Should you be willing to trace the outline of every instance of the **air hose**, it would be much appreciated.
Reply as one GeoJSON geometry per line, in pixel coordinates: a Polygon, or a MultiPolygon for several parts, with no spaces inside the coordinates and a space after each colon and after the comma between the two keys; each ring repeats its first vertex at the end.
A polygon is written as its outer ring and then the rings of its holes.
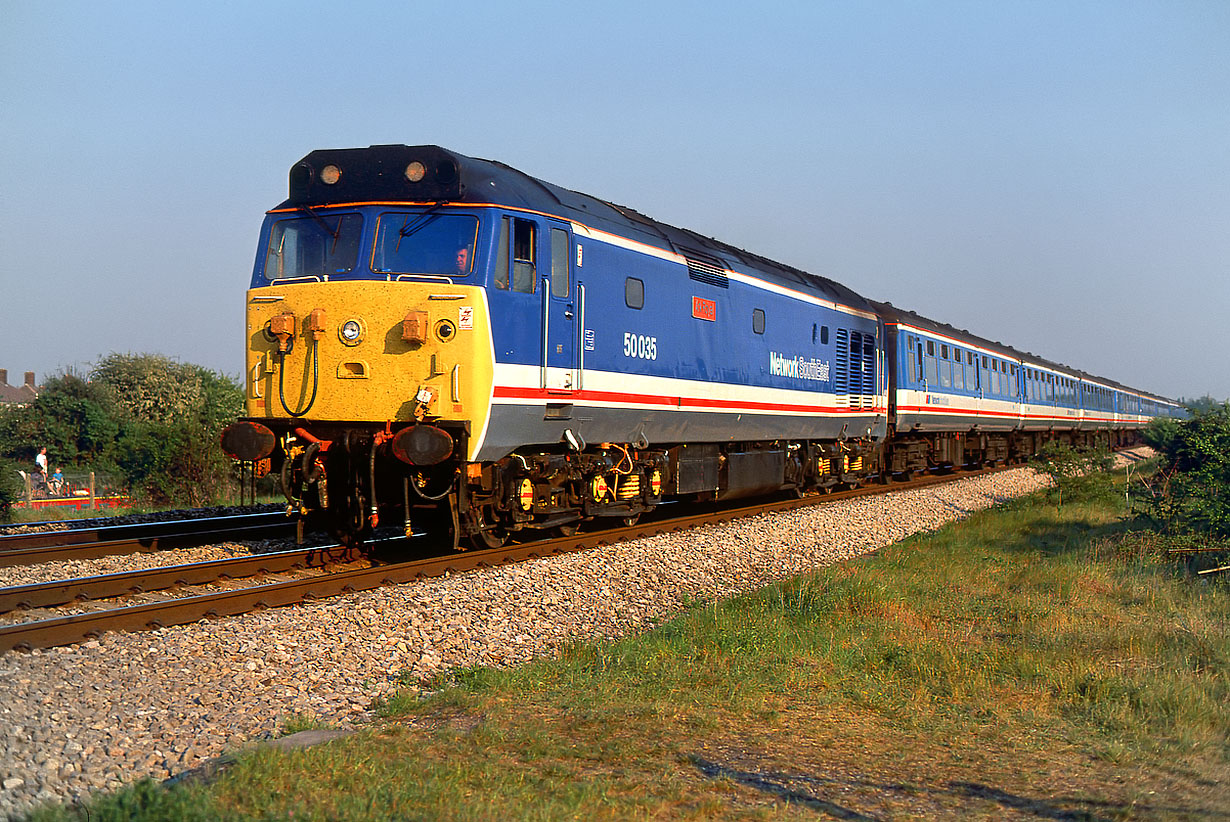
{"type": "Polygon", "coordinates": [[[278,382],[279,398],[283,408],[291,417],[302,417],[308,413],[314,404],[316,398],[319,384],[318,344],[313,340],[312,347],[312,373],[313,385],[311,395],[304,407],[299,410],[292,410],[287,404],[284,392],[284,377],[286,369],[286,352],[279,352],[279,377],[278,382]]]}

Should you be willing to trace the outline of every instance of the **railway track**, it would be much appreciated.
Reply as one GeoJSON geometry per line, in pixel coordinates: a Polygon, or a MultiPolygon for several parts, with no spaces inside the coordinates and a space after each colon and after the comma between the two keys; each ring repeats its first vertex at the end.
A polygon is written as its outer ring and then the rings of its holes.
{"type": "Polygon", "coordinates": [[[271,538],[294,535],[296,526],[282,512],[234,515],[205,519],[180,520],[78,529],[0,535],[0,567],[14,567],[67,559],[91,559],[107,556],[160,551],[195,546],[228,539],[271,538]]]}
{"type": "MultiPolygon", "coordinates": [[[[272,553],[259,556],[197,563],[0,589],[0,613],[23,609],[44,609],[92,600],[198,585],[262,574],[319,570],[327,571],[294,579],[167,599],[157,602],[109,607],[99,610],[0,626],[0,652],[61,646],[96,638],[106,632],[150,630],[289,605],[426,578],[509,564],[550,555],[586,550],[603,545],[747,517],[867,495],[919,488],[1004,469],[990,468],[979,471],[919,477],[910,482],[878,485],[722,510],[707,508],[618,528],[511,545],[498,548],[424,557],[332,572],[328,568],[361,560],[357,552],[338,546],[272,553]]],[[[388,553],[424,550],[407,540],[396,540],[388,553]]]]}

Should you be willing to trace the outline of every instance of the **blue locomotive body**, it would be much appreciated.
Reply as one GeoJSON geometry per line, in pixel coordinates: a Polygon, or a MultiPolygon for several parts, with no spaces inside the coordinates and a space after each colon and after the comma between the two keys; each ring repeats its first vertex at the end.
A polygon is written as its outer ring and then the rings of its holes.
{"type": "Polygon", "coordinates": [[[784,285],[763,269],[721,256],[719,249],[681,248],[660,237],[652,243],[573,222],[567,228],[551,226],[569,255],[567,277],[543,277],[536,294],[520,293],[489,283],[496,365],[490,424],[483,440],[482,458],[497,459],[527,444],[559,443],[566,427],[585,441],[643,443],[725,443],[750,440],[831,439],[847,434],[881,441],[886,425],[878,319],[865,303],[848,293],[839,296],[805,280],[784,285]]]}

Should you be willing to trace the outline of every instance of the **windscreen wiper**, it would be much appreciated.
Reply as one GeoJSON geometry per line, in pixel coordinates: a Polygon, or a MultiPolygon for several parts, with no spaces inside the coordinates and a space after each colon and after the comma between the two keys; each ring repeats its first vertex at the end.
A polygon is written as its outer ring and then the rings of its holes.
{"type": "Polygon", "coordinates": [[[436,202],[424,211],[417,215],[413,223],[408,218],[399,231],[400,237],[408,237],[420,230],[434,220],[436,216],[434,213],[447,202],[442,200],[436,202]]]}
{"type": "Polygon", "coordinates": [[[326,220],[306,205],[300,205],[299,209],[307,214],[315,221],[331,236],[335,243],[338,239],[340,231],[340,218],[338,221],[338,229],[331,228],[326,220]]]}

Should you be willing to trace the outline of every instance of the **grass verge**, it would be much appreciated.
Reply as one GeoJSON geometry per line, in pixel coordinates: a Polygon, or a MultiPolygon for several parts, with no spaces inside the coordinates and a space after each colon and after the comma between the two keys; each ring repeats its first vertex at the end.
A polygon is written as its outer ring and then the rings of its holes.
{"type": "MultiPolygon", "coordinates": [[[[381,707],[386,721],[352,737],[303,751],[251,751],[211,784],[167,789],[145,782],[75,811],[83,819],[753,819],[1017,818],[1022,819],[1230,819],[1230,650],[1227,584],[1190,579],[1154,535],[1127,532],[1113,503],[1067,504],[1060,514],[1037,496],[998,508],[866,558],[731,600],[700,604],[650,633],[611,643],[576,645],[557,658],[515,668],[456,670],[443,683],[413,683],[381,707]]],[[[73,818],[73,811],[46,808],[35,819],[73,818]]]]}

